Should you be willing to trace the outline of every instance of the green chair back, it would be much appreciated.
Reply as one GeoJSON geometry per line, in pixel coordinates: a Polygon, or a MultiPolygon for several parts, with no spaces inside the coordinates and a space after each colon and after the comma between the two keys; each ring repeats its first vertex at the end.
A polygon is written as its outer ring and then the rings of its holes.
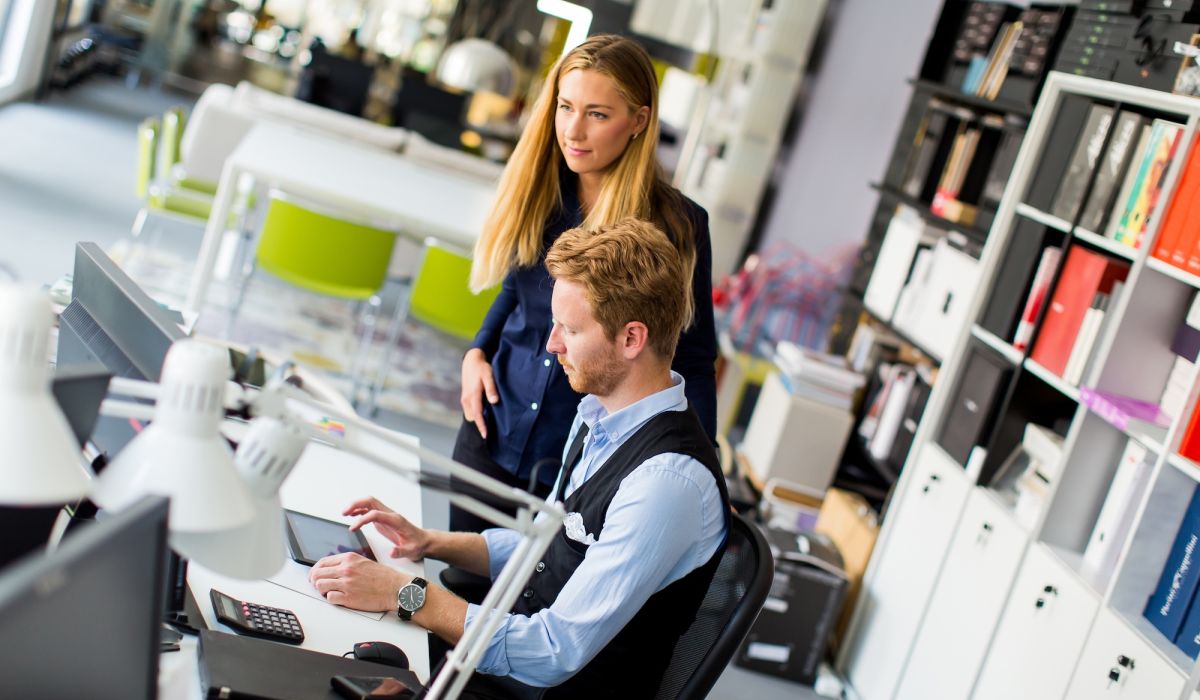
{"type": "Polygon", "coordinates": [[[410,296],[409,311],[411,316],[437,329],[459,338],[470,339],[477,333],[488,310],[499,291],[499,287],[486,290],[477,295],[469,289],[471,262],[469,258],[440,246],[431,241],[426,244],[425,255],[410,296]]]}
{"type": "Polygon", "coordinates": [[[164,173],[169,173],[171,168],[180,162],[181,144],[185,121],[184,113],[181,107],[172,107],[164,112],[162,124],[162,157],[161,166],[164,173]]]}
{"type": "Polygon", "coordinates": [[[260,235],[256,255],[259,267],[292,284],[311,291],[340,298],[358,300],[368,299],[383,287],[397,234],[314,211],[285,200],[271,198],[260,235]]]}
{"type": "Polygon", "coordinates": [[[144,120],[139,125],[137,135],[138,146],[137,167],[135,182],[135,192],[139,199],[146,199],[150,191],[150,187],[155,177],[156,163],[156,155],[160,126],[159,118],[152,117],[144,120]]]}

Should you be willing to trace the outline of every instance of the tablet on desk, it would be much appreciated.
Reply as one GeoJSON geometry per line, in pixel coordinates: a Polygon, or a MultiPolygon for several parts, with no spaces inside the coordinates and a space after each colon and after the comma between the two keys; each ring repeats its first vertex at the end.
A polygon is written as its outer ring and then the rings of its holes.
{"type": "Polygon", "coordinates": [[[323,557],[346,552],[355,552],[374,561],[375,558],[365,537],[362,532],[351,532],[345,524],[290,510],[285,510],[285,527],[292,559],[302,564],[311,566],[323,557]]]}

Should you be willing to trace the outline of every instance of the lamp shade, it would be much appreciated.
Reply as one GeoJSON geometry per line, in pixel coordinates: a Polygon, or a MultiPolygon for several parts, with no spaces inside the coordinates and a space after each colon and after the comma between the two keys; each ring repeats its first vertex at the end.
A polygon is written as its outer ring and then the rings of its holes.
{"type": "Polygon", "coordinates": [[[190,550],[194,559],[204,562],[207,567],[224,575],[246,579],[269,577],[279,571],[285,560],[285,543],[282,506],[277,492],[299,459],[307,443],[305,436],[298,430],[274,418],[265,416],[254,419],[235,453],[235,464],[238,474],[249,490],[255,517],[247,524],[234,530],[210,534],[182,534],[176,537],[177,544],[190,550]]]}
{"type": "MultiPolygon", "coordinates": [[[[170,497],[170,526],[173,548],[192,559],[192,555],[177,537],[189,534],[207,534],[242,527],[254,517],[248,489],[234,468],[232,451],[217,430],[222,419],[225,384],[231,371],[226,350],[188,338],[174,343],[166,355],[154,420],[121,451],[99,478],[93,498],[102,508],[120,510],[148,493],[170,497]]],[[[197,557],[202,565],[211,563],[197,557]]]]}
{"type": "Polygon", "coordinates": [[[444,51],[437,67],[436,76],[439,82],[449,86],[472,92],[485,91],[496,93],[506,97],[512,94],[516,81],[516,69],[513,59],[500,47],[483,39],[469,38],[454,43],[444,51]]]}
{"type": "Polygon", "coordinates": [[[51,394],[49,383],[48,341],[53,319],[53,312],[47,297],[36,289],[10,283],[0,284],[0,444],[4,451],[4,458],[0,460],[0,505],[54,505],[78,500],[87,494],[91,481],[82,464],[82,454],[67,421],[51,394]]]}

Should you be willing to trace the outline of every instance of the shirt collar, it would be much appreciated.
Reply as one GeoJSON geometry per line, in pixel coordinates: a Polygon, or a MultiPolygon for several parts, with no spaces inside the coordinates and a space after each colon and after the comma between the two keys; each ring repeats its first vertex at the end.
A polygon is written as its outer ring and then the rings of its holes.
{"type": "Polygon", "coordinates": [[[605,434],[613,440],[619,440],[631,433],[651,418],[667,410],[682,410],[688,406],[685,394],[685,380],[676,371],[670,371],[672,386],[648,396],[609,415],[604,407],[594,395],[586,395],[580,402],[578,409],[580,417],[592,433],[605,434]]]}

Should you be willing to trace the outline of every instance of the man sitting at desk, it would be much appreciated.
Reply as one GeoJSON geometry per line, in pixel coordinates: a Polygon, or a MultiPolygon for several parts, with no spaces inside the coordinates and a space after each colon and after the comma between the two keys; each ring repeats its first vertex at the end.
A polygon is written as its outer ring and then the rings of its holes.
{"type": "MultiPolygon", "coordinates": [[[[722,553],[728,527],[728,499],[715,450],[684,396],[684,379],[669,369],[680,332],[691,317],[691,261],[685,261],[663,233],[649,223],[628,219],[591,233],[576,228],[561,235],[545,258],[555,285],[551,300],[554,323],[546,348],[562,364],[573,388],[583,394],[567,445],[566,456],[551,498],[563,501],[568,517],[561,536],[553,541],[509,616],[493,637],[476,670],[538,688],[555,686],[545,697],[589,697],[598,693],[623,697],[653,697],[677,640],[694,618],[722,553]]],[[[402,588],[412,580],[405,574],[352,553],[323,558],[311,569],[312,584],[332,603],[363,610],[392,610],[454,644],[480,611],[441,587],[426,583],[424,605],[409,613],[402,588]]],[[[371,497],[350,505],[345,514],[359,516],[352,529],[372,523],[395,544],[392,555],[417,560],[427,556],[495,578],[521,537],[509,529],[490,529],[481,534],[421,530],[371,497]]]]}

